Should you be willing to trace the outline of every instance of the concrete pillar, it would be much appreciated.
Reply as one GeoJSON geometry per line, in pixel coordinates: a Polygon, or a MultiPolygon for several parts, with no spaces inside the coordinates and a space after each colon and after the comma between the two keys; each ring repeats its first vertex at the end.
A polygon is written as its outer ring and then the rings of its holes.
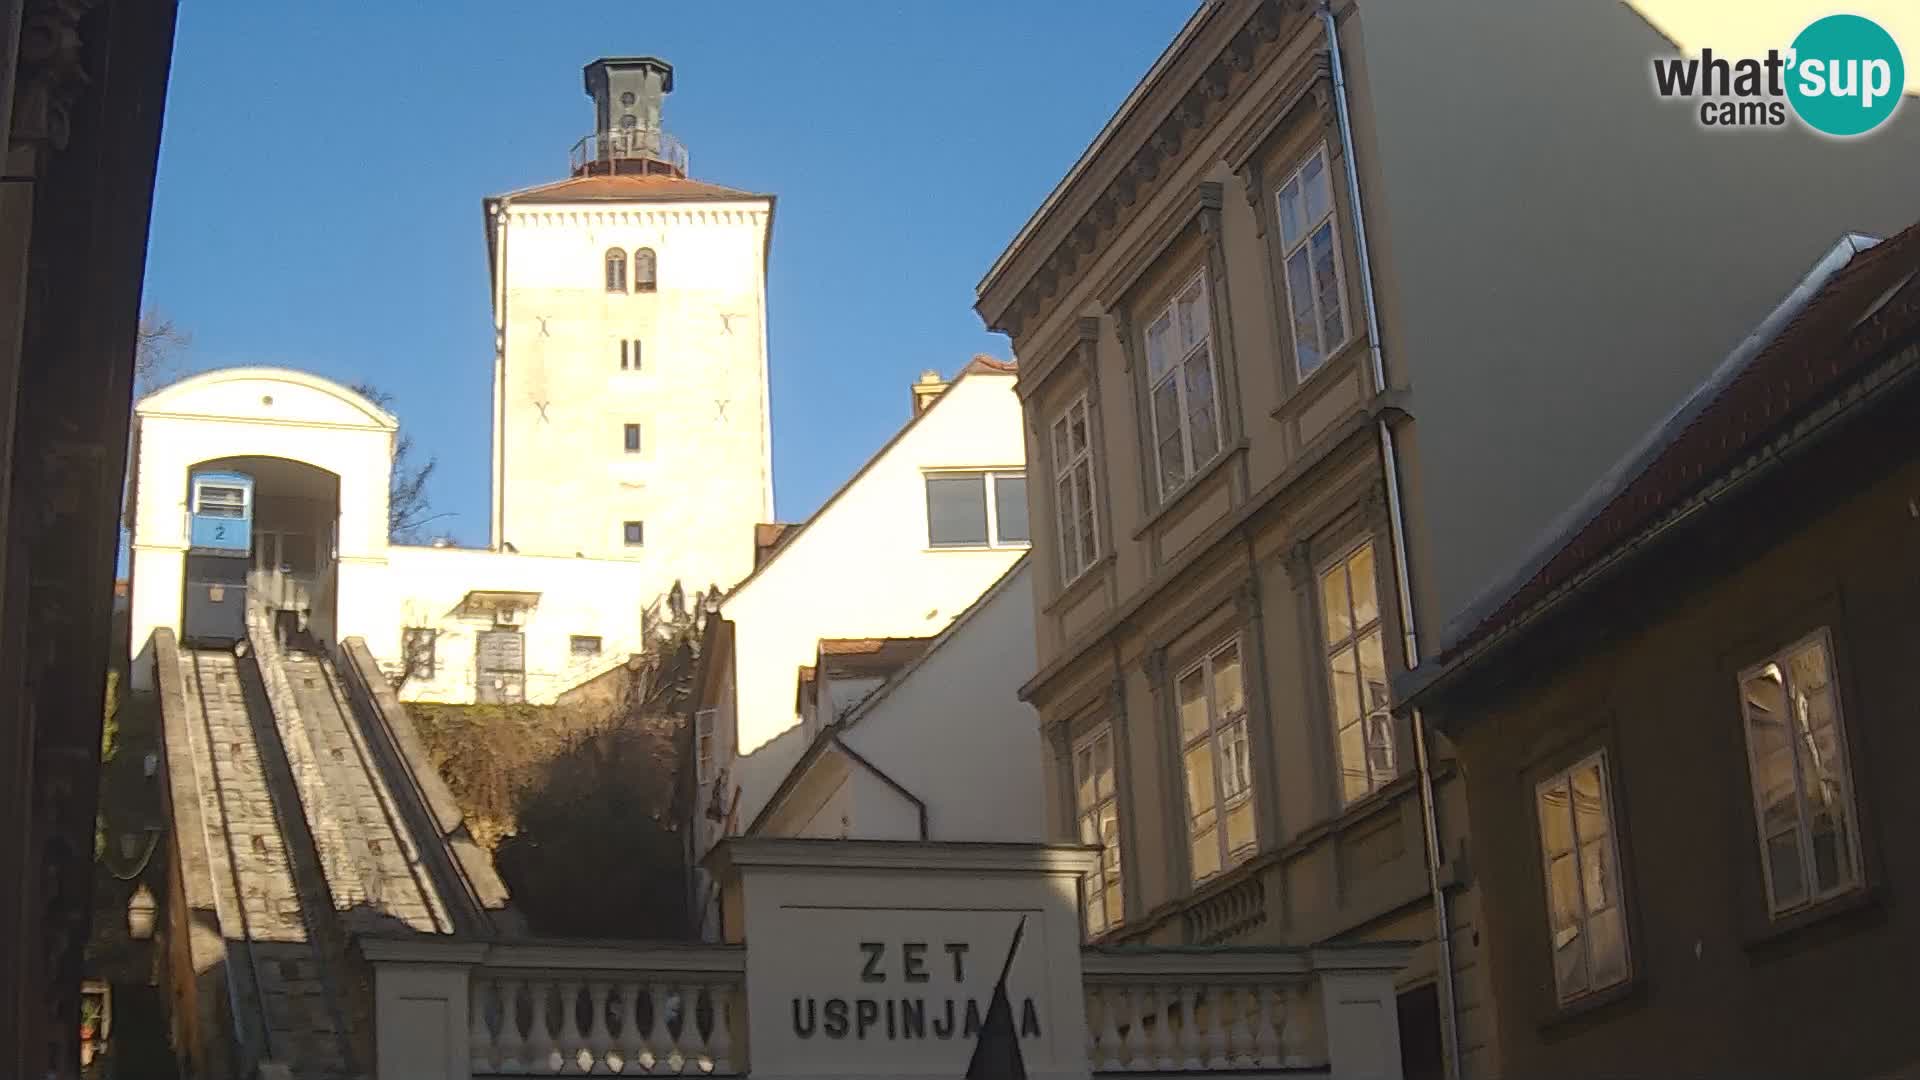
{"type": "Polygon", "coordinates": [[[362,939],[361,949],[373,967],[376,1016],[374,1077],[413,1080],[470,1080],[469,973],[485,956],[486,945],[435,940],[419,944],[401,940],[362,939]]]}
{"type": "Polygon", "coordinates": [[[1319,977],[1330,1080],[1402,1080],[1394,972],[1387,970],[1323,972],[1319,977]]]}

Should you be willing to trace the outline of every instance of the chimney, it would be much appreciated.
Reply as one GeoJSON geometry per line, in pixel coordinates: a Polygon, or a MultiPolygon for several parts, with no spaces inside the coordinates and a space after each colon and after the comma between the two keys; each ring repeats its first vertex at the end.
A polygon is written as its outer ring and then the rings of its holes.
{"type": "Polygon", "coordinates": [[[924,412],[950,385],[934,370],[924,370],[911,388],[913,403],[913,415],[917,416],[924,412]]]}
{"type": "Polygon", "coordinates": [[[655,57],[600,58],[585,66],[583,73],[586,93],[595,101],[595,131],[575,150],[574,175],[592,175],[663,172],[685,177],[687,161],[684,147],[664,131],[662,124],[663,99],[673,88],[673,66],[655,57]]]}

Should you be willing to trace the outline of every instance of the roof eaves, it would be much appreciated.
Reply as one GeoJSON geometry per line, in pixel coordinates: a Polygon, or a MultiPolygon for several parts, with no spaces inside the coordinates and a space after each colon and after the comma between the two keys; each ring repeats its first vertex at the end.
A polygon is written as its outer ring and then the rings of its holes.
{"type": "Polygon", "coordinates": [[[1025,249],[1116,135],[1118,131],[1140,106],[1176,58],[1197,34],[1209,15],[1223,6],[1222,0],[1204,0],[1142,77],[1066,173],[1032,214],[976,286],[976,298],[982,297],[1025,249]]]}
{"type": "Polygon", "coordinates": [[[1508,572],[1497,578],[1452,616],[1443,627],[1435,657],[1444,656],[1462,646],[1491,617],[1554,558],[1573,539],[1701,413],[1811,302],[1818,292],[1858,254],[1876,245],[1879,239],[1850,232],[1837,241],[1753,330],[1746,335],[1678,406],[1648,432],[1577,500],[1548,524],[1508,572]]]}
{"type": "Polygon", "coordinates": [[[843,729],[850,729],[891,695],[890,694],[937,654],[950,638],[968,624],[1010,585],[1017,576],[1028,567],[1031,556],[1030,549],[1013,563],[1003,575],[991,585],[937,635],[933,637],[924,651],[916,658],[891,676],[870,694],[838,724],[843,729]]]}
{"type": "Polygon", "coordinates": [[[960,375],[924,409],[913,416],[849,478],[808,518],[790,528],[774,551],[720,599],[722,606],[763,575],[768,568],[776,565],[783,554],[792,549],[801,537],[824,516],[864,477],[928,417],[954,396],[951,392],[968,378],[981,375],[1009,378],[1017,377],[1011,373],[988,372],[963,369],[960,375]]]}

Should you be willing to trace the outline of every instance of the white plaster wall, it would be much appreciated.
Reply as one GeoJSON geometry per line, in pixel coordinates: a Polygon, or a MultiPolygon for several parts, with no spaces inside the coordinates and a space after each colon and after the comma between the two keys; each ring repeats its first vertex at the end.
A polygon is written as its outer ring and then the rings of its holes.
{"type": "MultiPolygon", "coordinates": [[[[929,839],[940,841],[1041,841],[1045,838],[1041,742],[1036,711],[1018,698],[1018,687],[1033,674],[1034,615],[1030,560],[1020,565],[912,670],[856,715],[841,740],[922,801],[927,807],[929,839]]],[[[895,808],[880,800],[871,807],[857,792],[852,836],[870,839],[895,838],[900,826],[895,808]]]]}
{"type": "Polygon", "coordinates": [[[499,242],[503,351],[496,419],[496,536],[524,553],[637,561],[648,568],[657,593],[681,578],[689,592],[715,584],[730,588],[753,568],[753,526],[772,517],[765,339],[765,268],[771,207],[766,200],[745,198],[737,202],[509,205],[499,242]],[[658,290],[652,293],[607,293],[602,258],[607,248],[652,247],[658,259],[658,290]],[[641,371],[621,370],[620,341],[643,341],[641,371]],[[645,546],[625,547],[621,524],[629,519],[645,522],[645,546]],[[622,428],[630,422],[642,425],[642,453],[625,452],[622,428]]]}
{"type": "MultiPolygon", "coordinates": [[[[305,462],[332,473],[339,478],[340,516],[338,522],[341,601],[337,626],[340,637],[378,632],[344,599],[361,581],[383,575],[387,549],[387,506],[395,420],[338,384],[301,372],[261,368],[234,368],[198,375],[151,395],[137,404],[132,462],[131,537],[131,644],[143,657],[153,630],[163,626],[179,631],[182,614],[184,558],[187,548],[188,472],[193,466],[212,459],[256,455],[305,462]]],[[[137,689],[151,689],[150,663],[132,665],[137,689]]]]}
{"type": "MultiPolygon", "coordinates": [[[[722,603],[721,614],[734,623],[735,747],[748,755],[797,726],[794,690],[797,668],[813,662],[821,637],[931,636],[942,630],[1018,559],[1025,549],[930,549],[928,542],[923,470],[942,468],[1021,468],[1025,459],[1021,414],[1011,375],[976,373],[963,376],[925,415],[781,550],[778,556],[722,603]]],[[[751,822],[786,770],[735,770],[741,782],[740,821],[751,822]]],[[[1020,639],[1029,653],[1020,668],[1030,668],[1032,635],[1020,639]]]]}
{"type": "Polygon", "coordinates": [[[477,654],[476,634],[493,628],[492,617],[460,616],[456,610],[469,590],[538,592],[542,595],[519,628],[525,636],[526,700],[536,704],[550,704],[559,693],[618,664],[642,647],[642,611],[655,599],[644,565],[596,560],[547,558],[454,548],[395,547],[391,549],[384,588],[354,591],[356,602],[364,605],[363,622],[380,625],[379,633],[365,635],[370,648],[390,674],[401,670],[403,629],[430,626],[438,630],[433,680],[410,680],[401,688],[402,699],[463,704],[474,701],[477,654]],[[570,653],[572,635],[601,636],[603,649],[599,657],[577,658],[570,653]]]}

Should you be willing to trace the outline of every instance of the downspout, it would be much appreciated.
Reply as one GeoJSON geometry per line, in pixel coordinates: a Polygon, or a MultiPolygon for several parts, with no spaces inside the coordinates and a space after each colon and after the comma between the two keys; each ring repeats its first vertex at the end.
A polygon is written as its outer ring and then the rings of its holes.
{"type": "MultiPolygon", "coordinates": [[[[1463,1079],[1448,902],[1440,875],[1440,855],[1435,788],[1423,716],[1415,709],[1412,718],[1429,890],[1434,915],[1442,1007],[1442,1024],[1449,1077],[1463,1079]]],[[[1387,391],[1381,335],[1336,17],[1327,0],[1321,0],[1318,11],[1324,30],[1346,178],[1367,329],[1372,386],[1376,396],[1387,391]]],[[[1389,420],[1383,416],[1377,423],[1387,499],[1395,582],[1407,666],[1410,670],[1420,664],[1396,443],[1389,420]]]]}
{"type": "Polygon", "coordinates": [[[503,197],[494,204],[495,221],[491,223],[497,237],[496,249],[497,271],[494,276],[494,290],[496,337],[496,367],[494,381],[494,402],[492,548],[497,552],[504,549],[505,475],[505,396],[507,336],[507,228],[511,197],[503,197]]]}

